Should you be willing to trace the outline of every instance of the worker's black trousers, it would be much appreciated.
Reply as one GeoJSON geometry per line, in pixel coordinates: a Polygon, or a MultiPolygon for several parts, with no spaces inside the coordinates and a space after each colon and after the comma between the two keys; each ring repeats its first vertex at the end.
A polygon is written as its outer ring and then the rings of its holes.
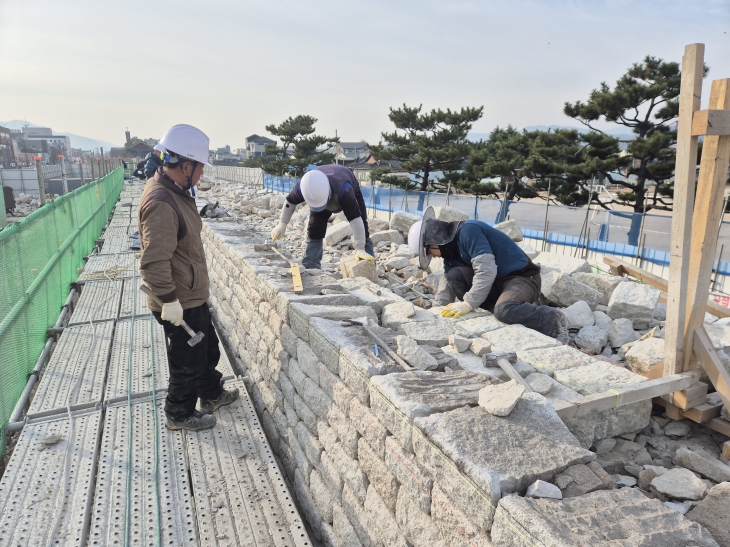
{"type": "Polygon", "coordinates": [[[190,336],[183,328],[161,319],[161,314],[157,312],[152,313],[163,328],[169,341],[168,356],[170,376],[165,406],[166,415],[173,420],[186,418],[193,413],[198,398],[212,400],[220,396],[222,388],[222,373],[216,369],[220,357],[219,342],[213,326],[208,304],[184,310],[183,318],[194,332],[204,332],[204,338],[193,347],[188,344],[190,336]]]}

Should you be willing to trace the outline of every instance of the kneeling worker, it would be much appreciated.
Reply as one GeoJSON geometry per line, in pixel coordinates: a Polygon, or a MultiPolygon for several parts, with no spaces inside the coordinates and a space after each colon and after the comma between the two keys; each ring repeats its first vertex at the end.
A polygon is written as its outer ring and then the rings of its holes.
{"type": "Polygon", "coordinates": [[[563,313],[555,308],[537,305],[541,289],[540,266],[533,263],[520,247],[507,235],[483,222],[476,220],[448,222],[436,220],[433,208],[429,207],[424,214],[423,220],[416,223],[409,230],[408,243],[412,252],[418,254],[421,269],[427,269],[432,256],[443,257],[445,272],[435,299],[438,304],[447,306],[442,310],[442,317],[457,317],[464,315],[476,308],[482,308],[492,312],[498,320],[508,324],[520,324],[566,343],[568,339],[567,321],[563,313]],[[454,304],[455,297],[461,301],[454,304]]]}
{"type": "Polygon", "coordinates": [[[282,209],[279,223],[271,232],[271,241],[276,241],[284,236],[288,224],[298,204],[306,202],[310,209],[309,222],[307,232],[307,245],[302,263],[306,269],[320,269],[323,252],[323,241],[328,225],[328,221],[332,215],[343,211],[352,228],[355,251],[355,255],[358,260],[374,260],[373,245],[369,237],[365,204],[358,181],[350,169],[340,165],[325,165],[307,172],[286,197],[286,201],[282,209]]]}
{"type": "Polygon", "coordinates": [[[203,132],[192,126],[182,124],[171,127],[156,146],[164,163],[147,183],[140,201],[138,216],[141,248],[140,273],[145,283],[163,303],[161,307],[148,297],[148,305],[156,319],[163,327],[169,342],[168,355],[170,375],[165,407],[166,425],[169,429],[201,430],[213,427],[217,421],[212,414],[216,409],[237,399],[239,390],[227,391],[222,388],[222,374],[216,369],[220,356],[218,341],[212,322],[207,302],[209,295],[209,279],[201,236],[202,222],[196,206],[194,186],[198,183],[208,159],[209,139],[203,132]],[[196,332],[204,332],[204,338],[194,346],[187,345],[190,337],[180,325],[183,319],[196,332]],[[200,412],[195,408],[200,397],[200,412]]]}

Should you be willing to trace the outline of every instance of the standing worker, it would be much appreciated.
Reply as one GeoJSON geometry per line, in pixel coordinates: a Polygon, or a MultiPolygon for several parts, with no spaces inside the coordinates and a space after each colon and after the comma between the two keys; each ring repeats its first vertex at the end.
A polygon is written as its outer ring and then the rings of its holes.
{"type": "Polygon", "coordinates": [[[373,245],[369,236],[365,203],[357,179],[349,168],[338,165],[324,165],[307,172],[289,193],[281,212],[279,224],[271,231],[271,241],[277,241],[284,236],[288,224],[298,204],[306,202],[311,211],[307,231],[307,244],[302,264],[307,269],[320,269],[323,252],[323,241],[328,225],[328,221],[332,215],[343,211],[352,228],[355,251],[355,255],[358,260],[374,260],[373,245]]]}
{"type": "Polygon", "coordinates": [[[409,230],[408,243],[411,251],[419,256],[420,268],[427,269],[432,256],[443,257],[445,272],[435,299],[441,305],[446,305],[440,315],[455,318],[466,314],[476,308],[482,308],[494,313],[497,319],[508,324],[520,324],[554,338],[564,343],[568,343],[567,319],[561,311],[553,307],[537,305],[541,289],[540,266],[533,263],[520,247],[507,235],[483,222],[477,220],[446,222],[435,219],[433,207],[429,207],[424,214],[423,220],[415,223],[409,230]],[[454,302],[457,297],[461,302],[454,302]]]}
{"type": "Polygon", "coordinates": [[[170,128],[155,148],[164,162],[147,184],[140,200],[138,219],[141,245],[140,274],[145,283],[163,303],[162,307],[148,297],[148,305],[156,319],[163,327],[169,342],[168,354],[170,375],[165,407],[166,425],[170,430],[185,429],[195,431],[214,427],[216,420],[212,413],[221,406],[236,401],[239,390],[226,391],[221,384],[222,373],[215,369],[220,357],[219,342],[213,326],[207,302],[209,295],[209,281],[205,256],[201,237],[202,221],[196,206],[194,188],[202,175],[203,165],[208,165],[208,138],[201,130],[181,123],[170,128]],[[188,344],[190,337],[180,325],[183,320],[195,331],[205,333],[204,339],[191,348],[188,344]],[[195,408],[200,397],[200,412],[195,408]]]}
{"type": "MultiPolygon", "coordinates": [[[[143,160],[144,164],[144,171],[145,181],[154,177],[156,172],[163,164],[163,160],[160,155],[152,152],[149,152],[143,160]]],[[[157,149],[158,144],[154,149],[157,149]]]]}

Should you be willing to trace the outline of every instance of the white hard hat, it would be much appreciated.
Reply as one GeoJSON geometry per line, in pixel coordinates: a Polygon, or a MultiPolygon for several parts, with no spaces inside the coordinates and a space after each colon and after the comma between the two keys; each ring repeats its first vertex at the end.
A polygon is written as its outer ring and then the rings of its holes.
{"type": "Polygon", "coordinates": [[[420,257],[422,248],[421,237],[421,229],[423,221],[419,220],[412,225],[409,230],[407,240],[410,251],[414,254],[420,257]]]}
{"type": "Polygon", "coordinates": [[[172,152],[178,155],[206,165],[211,165],[208,163],[209,145],[209,138],[199,129],[190,125],[184,124],[178,124],[169,128],[157,145],[155,145],[154,149],[161,152],[172,152]]]}
{"type": "Polygon", "coordinates": [[[323,211],[326,207],[330,197],[331,189],[328,177],[324,172],[315,169],[305,173],[300,182],[300,190],[304,199],[311,211],[316,212],[323,211]]]}

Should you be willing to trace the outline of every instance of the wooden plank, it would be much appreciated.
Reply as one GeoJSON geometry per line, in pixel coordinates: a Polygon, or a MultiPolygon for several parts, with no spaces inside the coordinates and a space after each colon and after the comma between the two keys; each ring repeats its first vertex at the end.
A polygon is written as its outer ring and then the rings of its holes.
{"type": "MultiPolygon", "coordinates": [[[[705,304],[710,287],[713,265],[716,253],[717,232],[722,213],[723,199],[730,162],[730,136],[707,136],[704,140],[692,225],[688,290],[686,305],[687,314],[685,332],[683,370],[690,369],[691,350],[694,339],[694,331],[704,324],[705,304]]],[[[710,109],[730,110],[730,78],[712,81],[710,97],[710,109]]]]}
{"type": "MultiPolygon", "coordinates": [[[[643,269],[636,267],[625,261],[615,258],[606,256],[603,261],[612,268],[616,267],[620,271],[666,293],[668,289],[668,281],[643,269]]],[[[720,318],[725,317],[730,317],[730,310],[719,305],[719,304],[708,299],[705,311],[720,318]]],[[[660,303],[662,299],[660,296],[660,303]]],[[[666,296],[664,300],[666,303],[666,296]]]]}
{"type": "Polygon", "coordinates": [[[576,400],[571,401],[569,405],[554,405],[557,413],[563,419],[573,418],[587,415],[593,412],[615,408],[632,403],[652,399],[656,397],[687,388],[696,383],[700,375],[699,371],[689,371],[675,375],[628,386],[614,390],[586,396],[576,400]]]}
{"type": "Polygon", "coordinates": [[[726,441],[723,445],[722,450],[722,454],[724,458],[730,459],[730,441],[726,441]]]}
{"type": "Polygon", "coordinates": [[[691,228],[696,182],[696,168],[698,145],[698,137],[691,135],[692,119],[695,111],[699,110],[704,66],[704,44],[691,44],[686,46],[682,62],[678,120],[672,226],[670,244],[670,262],[667,295],[667,318],[665,326],[664,375],[669,376],[682,370],[684,361],[684,337],[686,321],[686,299],[688,284],[689,262],[689,254],[691,242],[691,228]]]}
{"type": "Polygon", "coordinates": [[[720,359],[704,328],[700,328],[695,330],[695,349],[705,372],[713,384],[724,404],[730,407],[730,374],[720,359]]]}
{"type": "Polygon", "coordinates": [[[706,383],[698,382],[685,390],[678,391],[662,396],[663,399],[683,410],[699,406],[706,403],[707,398],[708,386],[706,383]]]}
{"type": "Polygon", "coordinates": [[[721,418],[716,418],[703,424],[703,425],[712,429],[727,436],[730,436],[730,422],[721,418]]]}
{"type": "Polygon", "coordinates": [[[684,410],[666,401],[663,398],[659,397],[653,400],[654,403],[659,404],[665,407],[667,416],[672,419],[679,420],[686,418],[698,423],[704,423],[720,416],[721,411],[723,404],[719,403],[715,404],[711,403],[706,403],[690,409],[684,410]]]}
{"type": "Polygon", "coordinates": [[[730,135],[730,111],[726,110],[702,110],[694,113],[692,124],[692,136],[704,136],[706,135],[723,136],[730,135]]]}

